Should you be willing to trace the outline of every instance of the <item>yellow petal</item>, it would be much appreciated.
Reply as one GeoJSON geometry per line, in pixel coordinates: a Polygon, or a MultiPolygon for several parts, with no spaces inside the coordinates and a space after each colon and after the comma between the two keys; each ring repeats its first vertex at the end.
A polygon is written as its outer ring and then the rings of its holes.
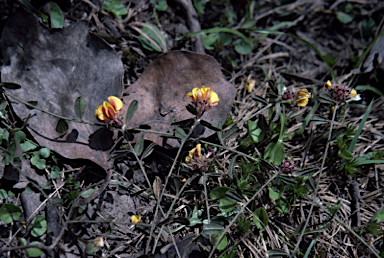
{"type": "Polygon", "coordinates": [[[324,86],[329,89],[331,89],[333,87],[331,82],[328,80],[325,84],[324,86]]]}
{"type": "Polygon", "coordinates": [[[352,97],[353,98],[357,96],[357,91],[354,89],[352,89],[350,93],[350,97],[352,97]]]}
{"type": "Polygon", "coordinates": [[[212,104],[214,104],[220,101],[219,100],[217,93],[216,93],[212,91],[210,97],[210,103],[212,104]]]}
{"type": "Polygon", "coordinates": [[[297,96],[302,97],[310,98],[311,97],[311,93],[309,93],[307,89],[300,89],[297,94],[297,96]]]}
{"type": "Polygon", "coordinates": [[[103,108],[104,108],[103,105],[100,105],[96,108],[94,116],[95,117],[99,119],[97,120],[104,121],[108,120],[108,118],[104,115],[103,108]]]}
{"type": "Polygon", "coordinates": [[[123,106],[123,102],[118,98],[114,96],[110,96],[108,99],[109,103],[114,107],[115,111],[119,112],[122,108],[123,106]]]}
{"type": "Polygon", "coordinates": [[[200,157],[201,155],[201,144],[197,144],[195,149],[197,149],[197,154],[198,152],[197,156],[200,157]]]}
{"type": "Polygon", "coordinates": [[[110,103],[106,101],[104,101],[103,104],[103,106],[105,110],[105,114],[108,118],[112,118],[111,117],[108,111],[109,109],[115,114],[117,113],[113,106],[110,103]]]}
{"type": "Polygon", "coordinates": [[[249,93],[252,92],[252,91],[254,88],[256,81],[257,80],[247,80],[246,83],[247,81],[247,86],[245,88],[249,93]]]}
{"type": "Polygon", "coordinates": [[[198,92],[200,91],[200,88],[197,88],[197,87],[193,89],[192,92],[188,93],[188,97],[192,96],[194,99],[197,99],[198,92]]]}
{"type": "Polygon", "coordinates": [[[131,219],[132,223],[140,223],[141,221],[141,216],[136,215],[132,215],[131,219]]]}
{"type": "Polygon", "coordinates": [[[299,107],[303,107],[307,105],[309,101],[308,98],[304,97],[302,98],[301,98],[297,100],[297,104],[299,107]]]}
{"type": "Polygon", "coordinates": [[[186,156],[185,161],[187,164],[190,163],[191,159],[189,156],[186,156]]]}

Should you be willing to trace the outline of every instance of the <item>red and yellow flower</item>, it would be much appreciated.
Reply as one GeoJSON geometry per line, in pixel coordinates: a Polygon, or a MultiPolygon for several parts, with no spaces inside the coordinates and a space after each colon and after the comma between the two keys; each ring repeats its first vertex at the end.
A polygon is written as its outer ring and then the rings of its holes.
{"type": "Polygon", "coordinates": [[[204,113],[206,111],[210,108],[217,105],[219,101],[218,95],[209,87],[202,86],[201,88],[196,87],[190,92],[187,95],[191,100],[198,113],[198,117],[200,118],[204,113]]]}
{"type": "Polygon", "coordinates": [[[104,123],[108,123],[112,121],[116,121],[116,122],[120,121],[118,115],[120,112],[123,106],[123,102],[118,98],[113,96],[108,97],[108,102],[106,101],[103,102],[103,105],[99,105],[96,109],[95,112],[94,117],[96,117],[98,121],[104,123]]]}

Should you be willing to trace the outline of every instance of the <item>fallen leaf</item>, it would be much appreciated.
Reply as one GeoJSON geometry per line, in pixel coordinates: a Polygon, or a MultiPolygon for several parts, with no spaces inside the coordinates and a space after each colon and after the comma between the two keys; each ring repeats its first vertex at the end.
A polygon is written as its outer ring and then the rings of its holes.
{"type": "MultiPolygon", "coordinates": [[[[217,126],[219,121],[224,122],[229,114],[235,97],[235,87],[225,79],[222,73],[220,64],[211,56],[184,51],[173,51],[162,55],[146,67],[140,78],[132,85],[124,91],[127,96],[123,96],[124,107],[121,112],[126,114],[129,103],[134,100],[138,100],[138,107],[136,115],[129,122],[128,127],[132,127],[142,125],[149,125],[153,131],[168,132],[170,122],[173,116],[177,121],[193,118],[193,115],[187,111],[186,105],[190,104],[190,100],[186,95],[194,88],[204,86],[212,88],[213,91],[217,93],[220,100],[217,106],[213,107],[206,112],[202,118],[210,123],[214,126],[217,126]]],[[[156,134],[150,134],[146,133],[143,138],[150,140],[163,147],[179,147],[178,141],[174,139],[165,139],[156,134]]],[[[204,138],[212,135],[215,131],[206,128],[195,138],[204,138]]]]}
{"type": "MultiPolygon", "coordinates": [[[[86,22],[78,22],[60,31],[51,31],[39,23],[35,17],[27,13],[18,13],[6,20],[1,38],[1,47],[4,63],[1,70],[1,76],[2,82],[13,82],[21,85],[21,89],[7,91],[25,101],[37,101],[39,108],[63,116],[78,120],[74,109],[75,101],[80,95],[84,98],[86,106],[82,120],[97,123],[97,121],[93,116],[96,107],[101,104],[110,96],[120,97],[122,93],[123,64],[113,49],[100,38],[90,33],[86,22]]],[[[76,159],[88,159],[107,169],[109,156],[108,150],[113,146],[112,132],[103,127],[72,122],[68,121],[68,130],[64,135],[55,131],[59,118],[44,113],[35,109],[27,109],[25,105],[10,98],[13,109],[22,120],[31,114],[28,124],[28,128],[32,135],[39,144],[48,148],[67,158],[76,159]]]]}

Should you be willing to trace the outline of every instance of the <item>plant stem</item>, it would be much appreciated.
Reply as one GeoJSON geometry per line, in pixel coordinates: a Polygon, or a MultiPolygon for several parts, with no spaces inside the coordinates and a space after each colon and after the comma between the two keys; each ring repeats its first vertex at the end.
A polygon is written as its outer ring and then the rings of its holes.
{"type": "MultiPolygon", "coordinates": [[[[338,104],[334,105],[334,110],[332,118],[329,132],[326,146],[325,151],[323,157],[322,163],[320,168],[319,175],[314,194],[314,199],[317,196],[321,178],[327,155],[330,143],[330,141],[332,133],[333,126],[338,108],[338,104]]],[[[313,200],[310,208],[309,213],[300,234],[299,239],[295,247],[291,256],[291,258],[293,258],[295,255],[298,249],[304,234],[313,211],[314,204],[314,200],[313,200]]]]}

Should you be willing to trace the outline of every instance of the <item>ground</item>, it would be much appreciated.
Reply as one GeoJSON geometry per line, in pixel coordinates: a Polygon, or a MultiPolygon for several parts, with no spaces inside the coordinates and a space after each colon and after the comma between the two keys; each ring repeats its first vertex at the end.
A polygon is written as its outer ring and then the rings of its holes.
{"type": "MultiPolygon", "coordinates": [[[[9,85],[2,84],[0,140],[3,162],[0,167],[0,195],[2,204],[14,205],[0,207],[0,254],[5,257],[26,257],[26,244],[44,243],[43,255],[55,257],[148,257],[153,254],[157,257],[338,257],[384,257],[383,220],[383,96],[383,21],[384,1],[242,1],[217,0],[119,1],[126,11],[119,17],[99,0],[57,1],[64,16],[64,30],[76,22],[85,21],[90,31],[107,42],[123,64],[124,97],[129,99],[129,90],[142,76],[145,68],[165,53],[182,50],[206,54],[217,60],[224,78],[235,88],[234,100],[230,108],[229,118],[219,131],[206,138],[196,137],[190,129],[192,124],[179,124],[190,137],[186,139],[176,129],[174,144],[164,147],[141,141],[137,130],[129,133],[115,130],[114,141],[124,133],[126,137],[107,149],[115,150],[108,162],[100,162],[84,157],[68,158],[69,149],[50,155],[44,147],[37,152],[19,150],[19,160],[10,161],[9,155],[16,157],[20,127],[24,133],[22,149],[35,135],[23,127],[23,117],[17,118],[9,103],[9,85]],[[189,152],[198,143],[202,144],[203,153],[189,152]],[[353,102],[353,88],[362,99],[353,102]],[[132,215],[141,216],[141,222],[135,224],[132,215]],[[186,155],[198,163],[185,162],[186,155]]],[[[38,14],[20,2],[2,1],[0,7],[2,32],[8,18],[20,11],[38,14]]],[[[31,1],[35,8],[46,14],[50,7],[43,1],[31,1]]],[[[2,39],[2,66],[8,65],[2,39]]],[[[47,28],[51,25],[39,19],[47,28]]]]}

